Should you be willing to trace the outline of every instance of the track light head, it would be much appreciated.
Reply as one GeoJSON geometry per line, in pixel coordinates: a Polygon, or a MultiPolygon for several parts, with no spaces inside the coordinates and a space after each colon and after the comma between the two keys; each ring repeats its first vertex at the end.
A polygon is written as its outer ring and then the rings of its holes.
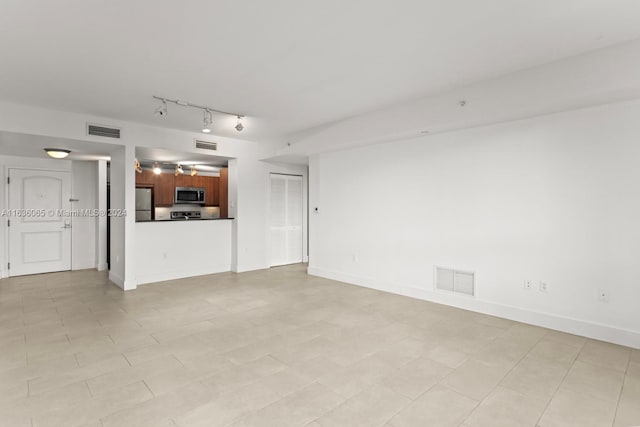
{"type": "Polygon", "coordinates": [[[211,126],[213,122],[212,118],[212,114],[210,110],[206,109],[204,111],[203,125],[202,132],[205,133],[210,133],[211,131],[211,126]]]}
{"type": "Polygon", "coordinates": [[[240,132],[244,129],[244,125],[242,123],[242,118],[241,116],[237,116],[237,123],[235,127],[235,129],[239,132],[240,132]]]}
{"type": "Polygon", "coordinates": [[[139,159],[135,159],[135,171],[138,173],[142,173],[142,169],[139,161],[137,160],[139,159]]]}
{"type": "Polygon", "coordinates": [[[166,100],[164,99],[161,100],[162,104],[155,110],[154,114],[159,117],[164,118],[167,116],[168,110],[167,112],[167,107],[166,100]]]}
{"type": "Polygon", "coordinates": [[[161,174],[162,171],[158,163],[156,161],[153,165],[153,170],[154,174],[158,175],[161,174]]]}
{"type": "Polygon", "coordinates": [[[197,175],[197,171],[193,165],[191,168],[190,174],[191,176],[195,176],[197,175]]]}
{"type": "Polygon", "coordinates": [[[178,176],[180,174],[184,174],[184,171],[181,165],[179,163],[177,166],[176,164],[175,175],[176,176],[178,176]]]}

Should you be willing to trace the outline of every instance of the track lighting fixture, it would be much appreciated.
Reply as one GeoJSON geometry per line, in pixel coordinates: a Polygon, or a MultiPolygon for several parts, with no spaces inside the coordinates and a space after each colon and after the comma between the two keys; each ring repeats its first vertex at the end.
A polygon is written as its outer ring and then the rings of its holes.
{"type": "Polygon", "coordinates": [[[241,132],[244,128],[244,126],[242,122],[242,118],[241,116],[237,116],[237,123],[235,127],[235,129],[239,132],[241,132]]]}
{"type": "Polygon", "coordinates": [[[61,159],[65,158],[69,155],[71,151],[70,150],[53,148],[45,148],[44,151],[51,157],[57,159],[61,159]]]}
{"type": "Polygon", "coordinates": [[[159,117],[163,117],[162,118],[166,117],[168,112],[167,109],[166,99],[161,99],[162,104],[155,110],[154,114],[159,117]]]}
{"type": "Polygon", "coordinates": [[[177,166],[176,164],[175,175],[176,176],[178,176],[180,174],[184,174],[184,171],[181,165],[179,163],[177,166]]]}
{"type": "Polygon", "coordinates": [[[137,158],[136,160],[135,158],[135,171],[138,173],[142,173],[142,168],[140,163],[137,158]]]}
{"type": "Polygon", "coordinates": [[[176,99],[170,99],[157,96],[154,95],[153,98],[158,100],[162,103],[155,111],[155,115],[162,117],[166,117],[167,113],[167,101],[183,107],[188,107],[200,109],[204,111],[204,115],[202,132],[207,133],[211,133],[211,126],[213,122],[213,113],[233,116],[237,116],[237,123],[234,128],[239,132],[243,131],[245,127],[241,120],[245,117],[243,115],[219,110],[214,109],[206,106],[194,104],[184,101],[176,99]]]}
{"type": "Polygon", "coordinates": [[[154,162],[153,166],[153,170],[154,174],[158,175],[161,174],[162,171],[158,163],[159,162],[154,162]]]}
{"type": "Polygon", "coordinates": [[[196,168],[192,166],[191,168],[190,175],[192,176],[196,176],[197,174],[197,170],[195,169],[196,168]]]}
{"type": "Polygon", "coordinates": [[[203,125],[202,132],[205,133],[210,133],[211,131],[211,127],[213,120],[211,111],[205,108],[204,112],[203,125]]]}

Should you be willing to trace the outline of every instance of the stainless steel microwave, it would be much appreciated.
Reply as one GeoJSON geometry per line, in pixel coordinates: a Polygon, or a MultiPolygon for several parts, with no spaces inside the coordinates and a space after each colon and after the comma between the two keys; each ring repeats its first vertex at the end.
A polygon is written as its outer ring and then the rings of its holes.
{"type": "Polygon", "coordinates": [[[188,187],[175,187],[175,195],[174,204],[193,204],[204,205],[205,203],[206,192],[204,188],[188,187]]]}

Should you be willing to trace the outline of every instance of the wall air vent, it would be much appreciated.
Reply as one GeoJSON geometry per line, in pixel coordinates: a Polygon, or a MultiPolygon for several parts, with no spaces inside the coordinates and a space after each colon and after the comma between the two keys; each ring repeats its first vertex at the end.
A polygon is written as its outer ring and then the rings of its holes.
{"type": "Polygon", "coordinates": [[[211,150],[216,151],[217,149],[217,143],[215,142],[206,141],[195,139],[194,144],[195,148],[207,150],[211,150]]]}
{"type": "Polygon", "coordinates": [[[87,124],[87,134],[90,135],[111,138],[120,139],[121,130],[117,128],[112,128],[104,126],[89,124],[87,124]]]}
{"type": "Polygon", "coordinates": [[[475,296],[475,272],[465,271],[435,266],[435,285],[436,289],[459,293],[468,295],[475,296]]]}

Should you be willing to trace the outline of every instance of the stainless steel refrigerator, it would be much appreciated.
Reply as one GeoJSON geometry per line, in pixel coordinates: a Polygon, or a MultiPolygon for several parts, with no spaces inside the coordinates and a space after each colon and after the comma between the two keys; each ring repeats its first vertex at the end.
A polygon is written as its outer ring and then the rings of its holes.
{"type": "Polygon", "coordinates": [[[136,188],[136,221],[151,221],[153,218],[152,212],[153,210],[152,198],[153,194],[153,190],[149,188],[136,188]]]}

